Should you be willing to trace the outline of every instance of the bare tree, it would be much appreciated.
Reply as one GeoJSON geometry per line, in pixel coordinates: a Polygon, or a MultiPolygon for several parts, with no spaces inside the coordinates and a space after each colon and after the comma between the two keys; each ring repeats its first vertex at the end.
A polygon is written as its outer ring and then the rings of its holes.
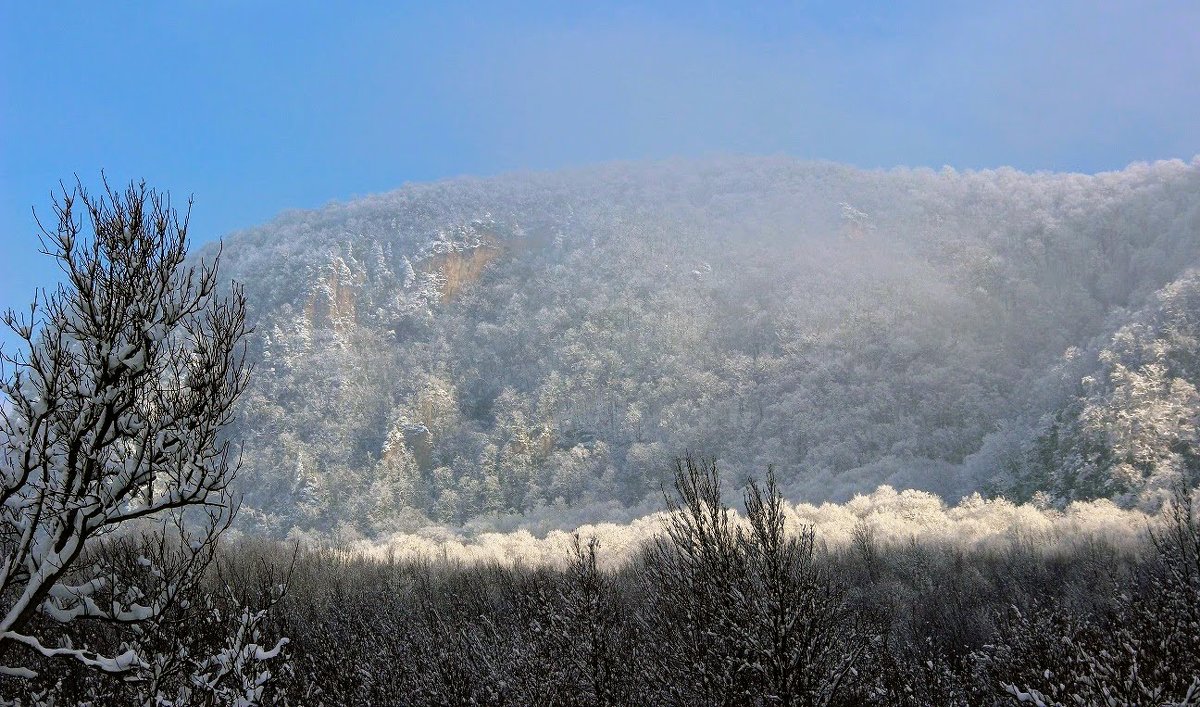
{"type": "Polygon", "coordinates": [[[847,683],[861,664],[873,640],[847,605],[843,588],[830,576],[829,565],[818,557],[814,526],[802,526],[793,534],[786,529],[783,497],[772,469],[768,470],[765,487],[751,480],[744,498],[750,529],[741,539],[748,557],[747,591],[742,594],[750,598],[750,630],[744,635],[747,671],[754,675],[767,704],[792,705],[829,705],[847,699],[847,683]]]}
{"type": "Polygon", "coordinates": [[[668,514],[664,531],[646,547],[642,565],[654,609],[645,616],[644,632],[658,644],[672,647],[660,653],[660,660],[645,663],[643,681],[661,692],[656,700],[667,703],[722,704],[747,693],[733,657],[739,650],[741,603],[738,582],[746,575],[745,558],[739,547],[739,533],[721,496],[720,476],[715,459],[700,459],[687,455],[674,461],[674,495],[663,489],[668,514]]]}
{"type": "Polygon", "coordinates": [[[675,495],[665,494],[668,512],[665,530],[646,551],[643,567],[657,605],[646,632],[658,643],[670,647],[660,665],[650,665],[646,679],[665,693],[663,701],[696,704],[830,705],[856,701],[850,682],[875,639],[854,620],[842,589],[818,554],[813,527],[803,526],[793,533],[786,526],[783,496],[770,469],[764,487],[751,480],[745,495],[746,523],[739,523],[722,500],[720,476],[715,460],[686,457],[675,461],[675,495]]]}
{"type": "Polygon", "coordinates": [[[128,642],[101,651],[73,644],[66,626],[81,619],[133,627],[160,615],[198,582],[236,508],[228,488],[238,466],[235,452],[221,434],[250,373],[244,355],[246,302],[236,283],[229,296],[218,296],[217,261],[185,266],[189,209],[181,216],[166,197],[138,183],[118,192],[105,183],[103,195],[93,197],[80,185],[53,198],[54,224],[41,226],[42,252],[58,260],[65,281],[53,291],[39,293],[26,315],[7,311],[2,319],[22,342],[16,355],[0,351],[0,393],[8,402],[0,411],[0,667],[1,674],[34,677],[32,667],[50,658],[67,658],[106,672],[145,670],[150,661],[128,642]],[[161,552],[134,557],[135,569],[115,567],[101,539],[134,530],[164,539],[161,552]]]}

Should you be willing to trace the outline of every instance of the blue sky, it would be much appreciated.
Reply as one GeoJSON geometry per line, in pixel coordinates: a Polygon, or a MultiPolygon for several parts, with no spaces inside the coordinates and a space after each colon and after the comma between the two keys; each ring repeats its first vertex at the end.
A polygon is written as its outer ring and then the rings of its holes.
{"type": "Polygon", "coordinates": [[[780,154],[837,160],[867,167],[913,165],[1095,171],[1120,168],[1131,162],[1200,153],[1200,2],[945,2],[629,3],[326,3],[219,0],[125,3],[0,2],[0,305],[25,306],[34,287],[54,281],[54,266],[36,252],[31,206],[48,213],[50,190],[62,179],[95,184],[102,168],[115,183],[135,178],[196,200],[192,238],[201,242],[268,219],[283,209],[313,207],[422,180],[578,165],[602,161],[732,153],[780,154]]]}

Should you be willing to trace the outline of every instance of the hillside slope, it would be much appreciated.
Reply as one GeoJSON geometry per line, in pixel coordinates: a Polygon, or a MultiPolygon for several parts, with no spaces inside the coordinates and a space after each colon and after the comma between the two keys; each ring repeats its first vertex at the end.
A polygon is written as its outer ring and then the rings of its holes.
{"type": "Polygon", "coordinates": [[[619,518],[654,506],[669,457],[684,450],[716,455],[734,480],[774,464],[794,500],[842,499],[885,483],[956,497],[979,488],[1056,500],[1103,495],[1151,504],[1154,490],[1190,466],[1195,445],[1197,283],[1189,269],[1200,264],[1200,163],[1166,162],[1097,175],[911,170],[875,171],[773,158],[605,166],[586,170],[417,185],[312,212],[294,212],[225,240],[222,273],[245,283],[257,332],[251,350],[258,370],[234,435],[244,443],[244,523],[277,534],[296,528],[378,533],[435,523],[495,525],[518,515],[580,519],[619,518]]]}

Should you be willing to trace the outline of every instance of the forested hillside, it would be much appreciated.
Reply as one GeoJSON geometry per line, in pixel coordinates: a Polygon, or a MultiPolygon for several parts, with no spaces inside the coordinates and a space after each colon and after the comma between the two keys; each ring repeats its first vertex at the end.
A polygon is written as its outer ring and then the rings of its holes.
{"type": "Polygon", "coordinates": [[[311,212],[293,212],[225,239],[220,272],[244,283],[255,330],[251,354],[257,369],[234,434],[244,445],[242,524],[279,535],[298,529],[373,535],[437,523],[510,528],[517,516],[573,522],[628,518],[658,507],[669,459],[684,450],[716,456],[734,481],[774,464],[784,492],[794,501],[842,500],[885,484],[936,492],[951,501],[977,489],[1052,504],[1099,496],[1148,507],[1196,460],[1200,342],[1200,163],[1166,162],[1097,175],[912,170],[872,171],[779,158],[615,165],[570,172],[420,184],[311,212]]]}

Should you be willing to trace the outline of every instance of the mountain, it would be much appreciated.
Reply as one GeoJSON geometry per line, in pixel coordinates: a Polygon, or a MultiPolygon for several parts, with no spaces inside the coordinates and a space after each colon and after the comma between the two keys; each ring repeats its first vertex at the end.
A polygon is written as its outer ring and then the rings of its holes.
{"type": "Polygon", "coordinates": [[[250,353],[257,369],[233,434],[243,445],[243,524],[280,535],[294,528],[376,534],[436,523],[497,527],[521,518],[621,519],[657,506],[669,458],[685,450],[718,456],[729,479],[757,476],[771,463],[793,500],[840,500],[883,484],[934,491],[952,500],[977,489],[1055,503],[1106,495],[1131,505],[1154,503],[1163,488],[1195,466],[1200,310],[1200,161],[1148,163],[1098,175],[909,169],[874,171],[781,158],[729,159],[610,165],[573,171],[420,184],[315,211],[293,212],[224,240],[222,273],[245,284],[255,331],[250,353]]]}

